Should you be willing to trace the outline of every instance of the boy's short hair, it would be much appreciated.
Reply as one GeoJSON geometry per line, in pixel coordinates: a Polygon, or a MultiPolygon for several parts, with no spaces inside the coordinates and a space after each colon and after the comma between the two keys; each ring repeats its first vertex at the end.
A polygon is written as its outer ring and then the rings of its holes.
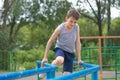
{"type": "Polygon", "coordinates": [[[76,10],[74,9],[70,9],[67,13],[66,17],[69,17],[67,18],[72,17],[74,17],[77,21],[80,17],[80,13],[76,10]]]}

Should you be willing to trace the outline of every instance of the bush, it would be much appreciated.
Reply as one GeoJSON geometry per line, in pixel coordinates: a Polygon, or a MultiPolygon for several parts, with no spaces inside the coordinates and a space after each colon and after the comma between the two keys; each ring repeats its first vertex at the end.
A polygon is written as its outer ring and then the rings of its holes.
{"type": "Polygon", "coordinates": [[[0,29],[0,50],[5,50],[9,49],[9,48],[8,38],[9,40],[8,35],[7,31],[1,31],[0,29]]]}
{"type": "MultiPolygon", "coordinates": [[[[45,48],[42,46],[41,45],[38,49],[24,50],[18,50],[18,51],[14,57],[16,61],[16,63],[22,65],[21,67],[24,67],[26,69],[30,69],[35,68],[36,64],[36,61],[39,60],[41,61],[44,55],[45,48]]],[[[48,54],[48,60],[50,64],[54,58],[54,53],[51,49],[48,54]]],[[[17,69],[19,69],[18,67],[17,69]]]]}
{"type": "Polygon", "coordinates": [[[28,70],[28,69],[32,69],[36,67],[36,63],[34,62],[24,62],[23,65],[24,68],[28,70]]]}

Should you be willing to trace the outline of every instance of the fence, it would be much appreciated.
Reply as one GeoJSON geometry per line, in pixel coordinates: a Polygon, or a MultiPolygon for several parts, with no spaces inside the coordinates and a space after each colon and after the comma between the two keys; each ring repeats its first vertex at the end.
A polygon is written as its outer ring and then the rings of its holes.
{"type": "MultiPolygon", "coordinates": [[[[113,46],[113,44],[111,40],[114,39],[120,39],[120,36],[83,36],[85,37],[80,37],[81,40],[87,40],[92,39],[97,40],[98,44],[98,48],[99,58],[98,57],[99,61],[99,65],[101,66],[100,75],[100,80],[104,79],[103,78],[103,71],[102,73],[103,69],[102,71],[103,63],[103,57],[102,59],[103,55],[102,56],[103,51],[102,53],[103,48],[101,47],[103,47],[102,44],[102,40],[105,39],[111,39],[110,42],[111,46],[113,46]]],[[[116,76],[115,80],[117,80],[117,75],[120,74],[120,73],[115,70],[116,72],[116,76]]],[[[115,66],[119,66],[120,66],[120,65],[117,65],[117,61],[115,64],[115,66]]],[[[120,60],[116,55],[117,60],[119,60],[120,62],[120,60]]],[[[117,69],[116,67],[115,69],[117,69]]],[[[110,78],[109,77],[109,79],[110,79],[110,78]]]]}

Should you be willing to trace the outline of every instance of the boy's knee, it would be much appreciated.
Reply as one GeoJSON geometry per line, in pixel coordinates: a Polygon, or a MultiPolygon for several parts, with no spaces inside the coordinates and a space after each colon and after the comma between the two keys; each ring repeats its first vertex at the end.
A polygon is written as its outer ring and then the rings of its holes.
{"type": "Polygon", "coordinates": [[[70,72],[63,72],[63,75],[66,75],[72,73],[70,72]]]}
{"type": "Polygon", "coordinates": [[[61,65],[64,61],[64,58],[62,56],[58,56],[52,63],[53,65],[57,65],[57,66],[61,65]]]}

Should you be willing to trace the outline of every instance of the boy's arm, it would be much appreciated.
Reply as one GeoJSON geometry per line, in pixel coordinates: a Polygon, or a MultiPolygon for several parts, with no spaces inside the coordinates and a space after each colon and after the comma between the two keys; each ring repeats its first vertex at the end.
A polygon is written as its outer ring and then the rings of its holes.
{"type": "Polygon", "coordinates": [[[81,61],[81,45],[79,32],[80,32],[79,26],[78,29],[76,40],[76,50],[78,62],[78,65],[81,61]]]}
{"type": "Polygon", "coordinates": [[[47,59],[48,53],[50,49],[52,44],[55,40],[59,34],[61,30],[61,28],[59,27],[57,27],[49,39],[47,43],[44,55],[42,62],[47,62],[47,59]]]}

